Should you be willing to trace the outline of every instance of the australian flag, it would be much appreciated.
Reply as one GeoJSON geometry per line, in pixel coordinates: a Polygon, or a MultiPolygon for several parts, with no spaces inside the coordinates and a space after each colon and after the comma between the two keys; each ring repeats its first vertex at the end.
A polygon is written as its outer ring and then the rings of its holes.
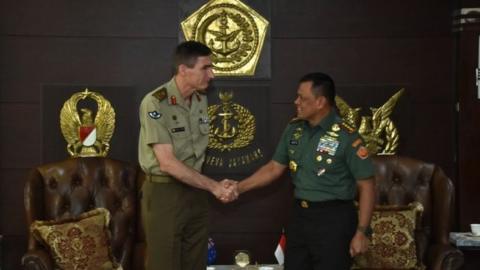
{"type": "Polygon", "coordinates": [[[208,242],[208,255],[207,264],[210,265],[214,264],[216,260],[217,254],[215,246],[215,243],[214,243],[212,238],[209,237],[208,242]]]}

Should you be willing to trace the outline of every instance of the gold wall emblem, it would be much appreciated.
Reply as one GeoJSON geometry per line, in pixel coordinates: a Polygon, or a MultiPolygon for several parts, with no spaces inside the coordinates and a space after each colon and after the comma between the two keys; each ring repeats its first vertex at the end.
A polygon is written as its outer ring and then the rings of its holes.
{"type": "Polygon", "coordinates": [[[214,73],[218,76],[231,76],[254,75],[255,70],[263,45],[268,25],[268,21],[251,8],[238,0],[211,0],[204,5],[185,20],[181,24],[182,29],[186,40],[196,40],[208,46],[212,51],[212,60],[214,67],[214,73]]]}
{"type": "Polygon", "coordinates": [[[360,116],[359,114],[360,108],[353,108],[346,103],[341,97],[336,96],[335,100],[341,116],[346,123],[350,126],[355,127],[363,139],[370,154],[395,154],[399,144],[399,133],[394,123],[389,117],[400,96],[404,93],[404,89],[402,88],[389,99],[385,104],[378,108],[370,108],[372,116],[360,116]]]}
{"type": "Polygon", "coordinates": [[[60,113],[60,126],[63,135],[68,144],[67,150],[71,157],[81,157],[106,156],[109,150],[109,142],[113,134],[115,123],[115,113],[109,101],[105,99],[102,95],[96,92],[90,92],[87,88],[82,92],[76,93],[64,103],[60,113]],[[91,99],[97,103],[97,110],[94,122],[93,120],[93,114],[91,110],[87,108],[77,108],[78,101],[87,99],[91,99]],[[79,114],[80,110],[81,116],[79,114]]]}
{"type": "Polygon", "coordinates": [[[237,103],[233,103],[233,91],[219,91],[219,97],[222,103],[208,106],[208,113],[210,120],[210,128],[208,149],[217,151],[217,155],[207,155],[206,164],[212,166],[221,167],[225,166],[232,167],[236,167],[249,164],[263,157],[262,151],[259,148],[251,150],[243,151],[241,155],[235,155],[225,160],[223,152],[234,152],[237,150],[244,149],[252,145],[255,137],[256,127],[256,120],[252,113],[246,108],[237,103]]]}

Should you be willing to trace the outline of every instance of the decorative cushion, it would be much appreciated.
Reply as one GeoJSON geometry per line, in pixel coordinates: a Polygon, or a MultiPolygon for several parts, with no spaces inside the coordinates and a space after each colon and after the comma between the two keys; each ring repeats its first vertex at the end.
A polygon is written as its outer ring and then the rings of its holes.
{"type": "Polygon", "coordinates": [[[108,210],[103,208],[98,208],[82,214],[75,218],[47,221],[36,221],[32,223],[30,229],[34,237],[40,242],[48,248],[58,268],[63,269],[87,270],[88,269],[114,269],[119,270],[123,268],[115,262],[110,247],[110,240],[108,226],[110,219],[110,214],[108,210]]]}
{"type": "Polygon", "coordinates": [[[420,220],[423,211],[423,207],[419,202],[414,202],[406,206],[376,206],[372,216],[371,226],[373,231],[371,242],[367,252],[354,258],[354,263],[351,269],[425,269],[420,260],[417,259],[417,255],[415,241],[415,231],[420,220]]]}

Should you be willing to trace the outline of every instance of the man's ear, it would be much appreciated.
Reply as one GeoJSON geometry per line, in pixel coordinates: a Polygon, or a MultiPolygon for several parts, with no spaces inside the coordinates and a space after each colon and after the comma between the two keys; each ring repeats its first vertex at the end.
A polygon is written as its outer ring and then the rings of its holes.
{"type": "Polygon", "coordinates": [[[178,74],[183,75],[185,75],[186,71],[188,67],[184,64],[180,64],[178,67],[178,74]]]}
{"type": "Polygon", "coordinates": [[[316,98],[316,104],[319,109],[325,108],[325,107],[327,104],[328,103],[326,97],[324,96],[320,96],[316,98]]]}

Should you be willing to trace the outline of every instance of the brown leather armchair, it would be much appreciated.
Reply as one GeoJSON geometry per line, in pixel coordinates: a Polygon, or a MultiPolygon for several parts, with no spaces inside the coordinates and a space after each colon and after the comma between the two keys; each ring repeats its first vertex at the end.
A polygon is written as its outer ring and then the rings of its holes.
{"type": "Polygon", "coordinates": [[[463,253],[448,242],[454,216],[454,187],[451,181],[438,166],[414,159],[400,156],[374,156],[374,161],[377,186],[377,204],[385,205],[389,204],[406,205],[414,200],[422,203],[424,207],[422,226],[415,234],[418,257],[422,259],[427,268],[433,270],[459,269],[464,263],[463,253]]]}
{"type": "MultiPolygon", "coordinates": [[[[111,242],[113,254],[118,262],[122,264],[124,270],[133,269],[144,269],[145,242],[141,224],[140,205],[138,198],[138,192],[144,180],[143,172],[137,167],[125,162],[99,157],[92,157],[88,158],[73,158],[58,162],[40,166],[32,170],[26,183],[24,191],[24,200],[28,227],[35,220],[51,220],[63,217],[72,217],[94,208],[101,207],[107,208],[111,214],[110,226],[112,238],[111,242]]],[[[23,269],[54,269],[54,262],[47,251],[29,234],[28,252],[22,258],[23,269]]]]}

